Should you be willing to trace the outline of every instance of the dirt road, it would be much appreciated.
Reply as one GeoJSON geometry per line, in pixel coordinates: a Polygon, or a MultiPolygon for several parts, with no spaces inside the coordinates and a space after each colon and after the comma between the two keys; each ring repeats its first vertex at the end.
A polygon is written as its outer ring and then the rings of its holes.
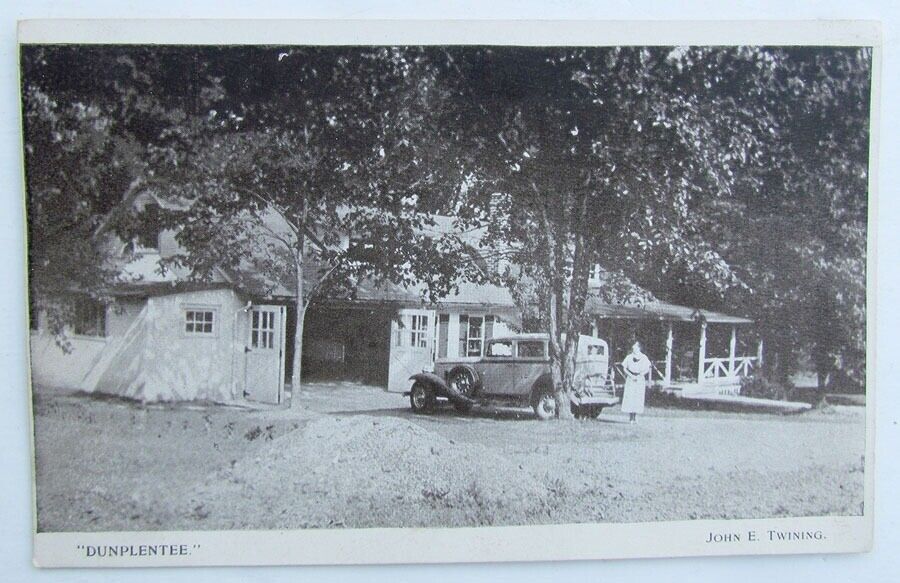
{"type": "Polygon", "coordinates": [[[450,407],[428,416],[413,414],[402,396],[375,395],[345,385],[310,392],[301,399],[310,409],[340,415],[383,415],[400,417],[460,443],[482,444],[496,451],[564,494],[572,506],[561,513],[574,522],[601,520],[627,521],[787,516],[854,515],[862,513],[865,425],[864,407],[837,407],[791,416],[754,413],[731,413],[649,408],[636,425],[626,424],[627,417],[615,407],[604,412],[599,419],[560,424],[537,421],[527,409],[477,409],[467,415],[459,415],[450,407]]]}
{"type": "Polygon", "coordinates": [[[594,421],[536,422],[526,410],[476,410],[465,416],[448,409],[428,416],[412,415],[405,398],[360,385],[318,384],[297,396],[290,410],[250,410],[211,406],[151,406],[72,395],[40,394],[35,405],[35,427],[38,521],[40,531],[87,530],[270,528],[548,523],[859,514],[863,509],[864,408],[838,407],[792,416],[650,408],[635,426],[628,425],[615,408],[594,421]]]}

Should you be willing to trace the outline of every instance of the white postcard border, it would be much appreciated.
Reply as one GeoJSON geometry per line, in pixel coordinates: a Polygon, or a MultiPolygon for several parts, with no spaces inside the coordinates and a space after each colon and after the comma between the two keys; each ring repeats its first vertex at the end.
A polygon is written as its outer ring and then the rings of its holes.
{"type": "Polygon", "coordinates": [[[876,187],[878,170],[881,70],[881,24],[871,21],[541,21],[259,20],[29,20],[18,23],[19,44],[360,45],[372,44],[576,46],[647,45],[712,45],[873,46],[867,275],[867,385],[864,508],[863,516],[709,520],[643,523],[583,524],[457,528],[396,528],[241,531],[34,533],[33,561],[37,567],[119,567],[433,563],[570,560],[680,556],[865,552],[872,548],[874,479],[876,280],[876,187]],[[721,542],[705,542],[715,535],[734,537],[721,542]],[[112,546],[119,556],[108,556],[112,546]],[[152,544],[157,555],[149,557],[152,544]]]}

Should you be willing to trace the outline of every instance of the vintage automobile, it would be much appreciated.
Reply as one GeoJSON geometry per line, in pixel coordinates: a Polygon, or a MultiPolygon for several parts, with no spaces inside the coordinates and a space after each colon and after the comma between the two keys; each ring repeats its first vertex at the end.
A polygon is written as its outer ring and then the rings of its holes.
{"type": "MultiPolygon", "coordinates": [[[[539,419],[545,420],[556,416],[556,403],[553,397],[547,334],[519,334],[493,338],[486,343],[484,356],[476,360],[438,361],[433,372],[422,372],[411,377],[410,404],[414,412],[425,413],[432,411],[438,402],[449,401],[461,412],[468,412],[475,404],[530,405],[539,419]]],[[[609,356],[607,343],[600,339],[588,336],[580,336],[576,364],[576,392],[571,398],[572,411],[579,417],[596,417],[604,407],[616,404],[618,400],[612,386],[608,384],[609,356]]]]}

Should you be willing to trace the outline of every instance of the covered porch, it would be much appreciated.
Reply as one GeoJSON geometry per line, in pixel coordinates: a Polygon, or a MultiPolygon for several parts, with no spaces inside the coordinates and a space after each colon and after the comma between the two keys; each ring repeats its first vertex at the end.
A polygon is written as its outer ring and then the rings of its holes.
{"type": "Polygon", "coordinates": [[[630,306],[604,303],[592,297],[587,307],[592,320],[589,334],[605,339],[610,344],[611,382],[617,385],[623,384],[625,377],[621,363],[635,341],[640,341],[652,364],[650,379],[651,386],[658,389],[678,392],[682,394],[705,393],[738,394],[742,378],[753,376],[763,362],[763,341],[752,327],[753,321],[747,318],[656,301],[639,306],[630,306]]]}

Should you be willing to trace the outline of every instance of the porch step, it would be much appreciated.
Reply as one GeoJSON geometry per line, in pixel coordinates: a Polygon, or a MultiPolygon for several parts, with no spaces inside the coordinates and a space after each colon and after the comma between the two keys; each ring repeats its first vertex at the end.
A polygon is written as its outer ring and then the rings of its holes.
{"type": "Polygon", "coordinates": [[[696,393],[694,394],[678,394],[679,397],[687,401],[704,402],[733,405],[750,409],[764,410],[773,412],[790,413],[798,413],[812,409],[812,404],[802,402],[782,401],[726,394],[706,393],[696,393]]]}
{"type": "Polygon", "coordinates": [[[662,388],[663,391],[678,395],[683,397],[696,395],[727,396],[739,396],[740,392],[740,383],[720,384],[678,383],[673,383],[662,388]]]}

